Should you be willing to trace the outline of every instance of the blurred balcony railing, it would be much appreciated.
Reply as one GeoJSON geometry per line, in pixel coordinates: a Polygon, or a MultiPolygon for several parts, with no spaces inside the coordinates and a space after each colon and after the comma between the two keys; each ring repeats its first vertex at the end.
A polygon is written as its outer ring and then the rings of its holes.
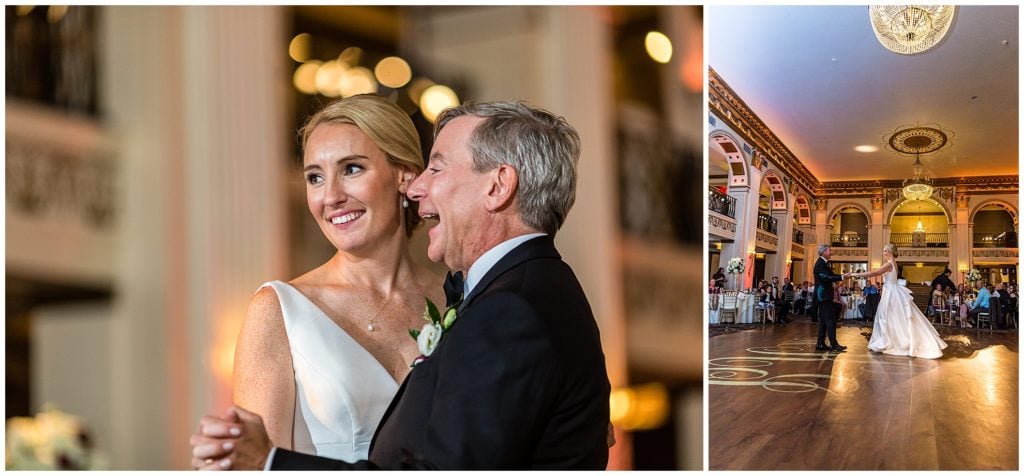
{"type": "Polygon", "coordinates": [[[713,188],[709,189],[709,209],[716,212],[734,219],[735,215],[736,202],[735,198],[728,196],[713,188]]]}
{"type": "Polygon", "coordinates": [[[897,246],[910,247],[947,248],[949,244],[948,233],[930,233],[915,232],[911,233],[890,233],[890,242],[897,246]]]}
{"type": "Polygon", "coordinates": [[[831,235],[831,245],[835,247],[868,247],[868,238],[867,234],[857,233],[846,233],[844,234],[835,234],[831,235]]]}
{"type": "Polygon", "coordinates": [[[973,248],[1014,248],[1018,247],[1018,240],[1015,232],[1005,232],[997,234],[985,233],[975,233],[973,236],[973,248]]]}
{"type": "Polygon", "coordinates": [[[777,219],[769,215],[761,213],[758,213],[757,224],[757,229],[761,230],[777,235],[778,221],[777,219]]]}

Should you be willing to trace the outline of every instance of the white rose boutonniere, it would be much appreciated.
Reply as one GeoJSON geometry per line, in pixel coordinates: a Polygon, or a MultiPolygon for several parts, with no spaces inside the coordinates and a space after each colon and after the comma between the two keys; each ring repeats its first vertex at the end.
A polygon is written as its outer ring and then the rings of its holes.
{"type": "Polygon", "coordinates": [[[423,318],[427,322],[421,330],[410,329],[410,334],[416,341],[421,355],[414,360],[411,366],[414,367],[421,362],[427,359],[434,351],[444,335],[451,327],[458,317],[456,310],[461,303],[461,299],[445,310],[443,318],[437,306],[427,297],[423,318]]]}

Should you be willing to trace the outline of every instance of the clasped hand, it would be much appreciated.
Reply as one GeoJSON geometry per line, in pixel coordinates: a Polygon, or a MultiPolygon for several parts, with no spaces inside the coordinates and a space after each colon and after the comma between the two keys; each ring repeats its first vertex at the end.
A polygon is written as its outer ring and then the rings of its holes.
{"type": "Polygon", "coordinates": [[[201,418],[197,431],[189,438],[192,449],[191,467],[200,470],[262,470],[272,446],[260,416],[233,405],[222,417],[207,415],[201,418]]]}

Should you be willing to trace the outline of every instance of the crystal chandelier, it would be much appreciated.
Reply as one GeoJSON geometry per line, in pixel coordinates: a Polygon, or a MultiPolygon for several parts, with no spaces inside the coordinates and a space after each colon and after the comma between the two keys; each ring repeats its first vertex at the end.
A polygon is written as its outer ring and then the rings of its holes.
{"type": "Polygon", "coordinates": [[[898,54],[911,55],[927,51],[939,43],[947,33],[953,21],[955,6],[951,5],[874,5],[869,7],[870,20],[877,39],[888,49],[898,54]]]}
{"type": "Polygon", "coordinates": [[[904,180],[902,192],[905,198],[909,200],[923,200],[928,198],[932,195],[933,189],[931,184],[931,180],[922,176],[923,168],[920,159],[920,154],[917,154],[917,158],[913,166],[914,177],[910,179],[904,180]]]}

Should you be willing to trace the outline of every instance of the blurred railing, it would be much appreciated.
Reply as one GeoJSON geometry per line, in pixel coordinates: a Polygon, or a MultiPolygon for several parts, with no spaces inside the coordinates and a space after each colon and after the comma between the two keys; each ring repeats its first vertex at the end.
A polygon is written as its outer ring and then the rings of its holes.
{"type": "Polygon", "coordinates": [[[712,187],[709,191],[709,209],[716,212],[731,218],[735,218],[736,199],[720,192],[712,187]]]}
{"type": "Polygon", "coordinates": [[[859,233],[846,233],[844,234],[835,234],[831,235],[831,245],[835,247],[868,247],[868,238],[867,234],[859,233]]]}
{"type": "Polygon", "coordinates": [[[912,247],[948,248],[948,233],[923,233],[916,232],[912,233],[890,233],[890,242],[897,246],[912,247]]]}
{"type": "Polygon", "coordinates": [[[771,233],[777,235],[778,221],[777,219],[769,215],[761,213],[758,213],[757,224],[757,229],[771,233]]]}
{"type": "Polygon", "coordinates": [[[985,233],[975,233],[973,236],[973,247],[978,248],[1014,248],[1018,247],[1018,241],[1015,232],[1005,232],[997,234],[985,233]]]}

